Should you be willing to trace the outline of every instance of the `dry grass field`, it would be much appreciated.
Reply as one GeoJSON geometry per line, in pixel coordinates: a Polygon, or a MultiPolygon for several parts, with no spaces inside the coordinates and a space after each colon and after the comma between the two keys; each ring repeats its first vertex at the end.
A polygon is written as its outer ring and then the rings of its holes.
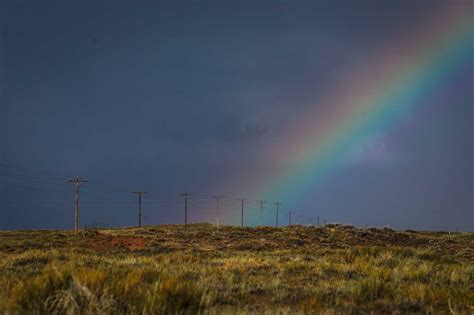
{"type": "Polygon", "coordinates": [[[454,233],[403,231],[387,229],[358,229],[351,226],[331,225],[325,227],[243,228],[224,226],[218,229],[208,224],[193,224],[186,229],[181,225],[153,226],[142,228],[106,229],[81,231],[76,237],[72,231],[53,230],[0,232],[0,314],[189,314],[266,313],[270,314],[399,313],[474,314],[474,233],[454,233]]]}

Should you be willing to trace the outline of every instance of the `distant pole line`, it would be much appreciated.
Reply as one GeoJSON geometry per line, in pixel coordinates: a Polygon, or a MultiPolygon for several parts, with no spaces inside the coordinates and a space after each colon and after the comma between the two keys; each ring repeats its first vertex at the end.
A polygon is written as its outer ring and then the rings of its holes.
{"type": "Polygon", "coordinates": [[[244,214],[244,204],[246,200],[247,200],[249,199],[242,198],[238,199],[241,201],[241,227],[243,227],[244,223],[243,224],[244,220],[243,221],[244,214]]]}
{"type": "Polygon", "coordinates": [[[276,227],[278,227],[279,213],[279,206],[283,203],[277,202],[273,204],[277,205],[276,206],[276,227]]]}
{"type": "Polygon", "coordinates": [[[184,198],[184,220],[185,230],[187,227],[187,206],[188,196],[191,196],[192,194],[185,192],[178,195],[185,197],[184,198]]]}
{"type": "Polygon", "coordinates": [[[216,200],[216,227],[219,228],[220,210],[220,199],[224,198],[224,197],[219,195],[215,195],[215,196],[211,197],[216,200]]]}
{"type": "Polygon", "coordinates": [[[66,180],[69,183],[75,183],[76,187],[75,200],[75,234],[77,234],[78,228],[78,219],[79,199],[79,187],[81,184],[82,183],[86,183],[89,181],[76,177],[78,178],[66,180]]]}
{"type": "Polygon", "coordinates": [[[267,201],[261,200],[257,201],[260,203],[260,227],[264,226],[263,225],[263,207],[264,203],[268,202],[267,201]]]}
{"type": "Polygon", "coordinates": [[[138,227],[141,228],[141,199],[143,194],[147,194],[149,192],[142,191],[138,191],[136,192],[132,192],[132,194],[137,194],[138,196],[138,201],[139,205],[138,210],[138,227]]]}
{"type": "MultiPolygon", "coordinates": [[[[30,170],[23,168],[14,166],[0,162],[0,185],[6,185],[7,189],[11,187],[33,191],[46,192],[64,192],[66,188],[63,181],[65,177],[53,176],[47,175],[47,172],[30,170]]],[[[96,206],[98,202],[124,203],[133,204],[128,200],[112,200],[102,197],[102,193],[131,193],[125,186],[114,186],[106,188],[100,187],[107,185],[107,183],[94,180],[84,188],[83,193],[90,194],[98,199],[86,200],[86,204],[93,202],[96,206]],[[95,192],[96,188],[100,191],[95,192]]],[[[184,196],[184,224],[187,229],[187,217],[188,197],[193,195],[187,192],[180,194],[173,192],[168,192],[161,195],[154,199],[145,198],[145,206],[150,202],[154,204],[163,201],[168,201],[173,202],[182,200],[175,195],[184,196]]],[[[79,193],[80,187],[83,183],[87,183],[90,181],[76,177],[64,181],[76,184],[75,197],[74,230],[77,235],[79,227],[79,193]]],[[[318,228],[323,221],[324,226],[336,224],[343,224],[342,219],[340,222],[336,221],[329,221],[320,216],[315,217],[307,217],[311,225],[316,217],[318,228]]],[[[451,233],[457,232],[464,230],[472,230],[472,226],[460,227],[442,227],[431,226],[431,230],[444,230],[451,233]]],[[[142,218],[141,199],[142,195],[148,192],[131,192],[138,195],[138,228],[142,226],[142,218]]],[[[297,218],[306,217],[287,209],[281,209],[288,212],[288,225],[290,226],[295,219],[292,215],[296,215],[296,224],[301,221],[297,218]]],[[[229,211],[224,204],[223,210],[217,199],[216,219],[217,227],[220,223],[220,211],[229,211]]],[[[241,202],[241,227],[244,227],[244,213],[245,201],[250,199],[240,198],[241,202]]],[[[56,199],[52,200],[43,200],[38,206],[44,206],[48,204],[59,202],[67,202],[67,200],[56,199]]],[[[263,211],[264,204],[268,201],[258,200],[260,204],[260,226],[263,226],[263,211]]],[[[276,227],[278,227],[280,222],[279,215],[279,202],[276,202],[276,227]]],[[[197,200],[211,200],[210,195],[197,194],[197,200]]],[[[105,226],[105,224],[95,221],[83,227],[90,227],[90,225],[105,226]]],[[[251,207],[249,210],[258,211],[257,207],[251,207]]],[[[365,223],[363,228],[367,229],[371,226],[365,223]]],[[[252,217],[257,213],[253,212],[247,215],[252,217]]],[[[405,230],[409,230],[414,227],[408,225],[405,230]]],[[[14,207],[18,205],[9,203],[9,205],[14,207]]],[[[201,206],[193,204],[199,208],[201,206]]],[[[229,209],[233,211],[238,209],[229,209]]],[[[398,228],[403,229],[400,225],[398,228]]]]}

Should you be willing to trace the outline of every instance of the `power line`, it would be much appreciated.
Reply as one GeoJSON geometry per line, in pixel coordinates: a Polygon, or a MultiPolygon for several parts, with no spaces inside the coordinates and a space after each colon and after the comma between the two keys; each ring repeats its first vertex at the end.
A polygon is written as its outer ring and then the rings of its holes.
{"type": "Polygon", "coordinates": [[[67,182],[71,183],[75,183],[76,187],[76,195],[75,218],[75,232],[77,235],[78,225],[78,218],[79,200],[79,187],[81,183],[85,183],[89,181],[81,179],[78,177],[74,179],[67,180],[67,182]]]}
{"type": "Polygon", "coordinates": [[[224,197],[219,195],[215,195],[215,196],[211,197],[216,200],[216,227],[219,228],[220,211],[219,206],[219,201],[224,197]]]}
{"type": "MultiPolygon", "coordinates": [[[[58,177],[49,175],[45,172],[28,170],[16,167],[0,162],[0,184],[4,185],[8,188],[29,190],[43,192],[64,192],[63,188],[58,189],[60,184],[58,177]]],[[[90,181],[79,178],[75,178],[67,181],[76,185],[75,232],[79,227],[78,219],[79,197],[79,185],[86,195],[82,197],[81,201],[87,205],[102,206],[107,203],[115,205],[122,204],[125,206],[132,204],[132,200],[124,197],[126,194],[120,195],[118,193],[130,192],[128,185],[115,185],[111,186],[107,183],[95,180],[82,189],[82,184],[90,181]]],[[[193,193],[193,198],[200,208],[212,210],[212,206],[208,203],[216,199],[216,226],[220,225],[227,212],[231,213],[237,211],[237,202],[233,199],[224,199],[220,196],[209,197],[209,195],[201,193],[193,193]]],[[[142,215],[141,211],[143,205],[155,205],[173,203],[182,200],[177,198],[175,193],[162,193],[142,201],[142,194],[138,194],[138,217],[138,224],[141,228],[142,215]]],[[[240,204],[240,225],[244,227],[244,211],[253,211],[253,207],[246,207],[245,202],[252,199],[239,198],[240,204]]],[[[56,204],[62,202],[60,197],[57,199],[52,196],[46,200],[42,197],[37,201],[41,204],[56,204]]],[[[185,227],[188,222],[187,210],[190,193],[179,194],[177,195],[184,197],[185,227]]],[[[260,227],[264,224],[264,205],[267,201],[261,200],[257,200],[260,204],[260,227]]],[[[276,226],[280,226],[280,209],[281,202],[276,202],[276,226]]],[[[255,216],[252,212],[249,216],[255,216]]]]}
{"type": "Polygon", "coordinates": [[[277,202],[273,204],[277,205],[276,206],[276,227],[278,227],[279,211],[279,206],[282,204],[279,202],[277,202]]]}
{"type": "Polygon", "coordinates": [[[260,200],[258,201],[256,201],[260,203],[260,226],[263,226],[263,207],[264,203],[265,203],[268,201],[260,200]]]}
{"type": "Polygon", "coordinates": [[[149,192],[143,191],[135,191],[137,192],[132,192],[132,194],[137,194],[138,196],[138,227],[141,228],[141,206],[142,202],[141,202],[143,193],[144,194],[146,194],[149,192]]]}
{"type": "Polygon", "coordinates": [[[293,213],[290,209],[288,212],[288,226],[291,226],[291,214],[293,213]]]}
{"type": "Polygon", "coordinates": [[[187,227],[187,208],[188,196],[191,196],[192,194],[185,192],[178,195],[185,197],[184,198],[184,220],[185,230],[187,227]]]}
{"type": "Polygon", "coordinates": [[[28,174],[25,176],[35,176],[40,178],[44,180],[54,180],[59,182],[63,180],[64,177],[54,174],[54,175],[47,171],[41,170],[33,170],[22,167],[21,167],[17,165],[16,166],[2,162],[0,162],[0,166],[8,171],[12,172],[16,172],[18,174],[28,174]]]}
{"type": "Polygon", "coordinates": [[[244,217],[244,205],[245,201],[249,200],[248,199],[241,197],[243,198],[237,199],[241,201],[241,227],[243,227],[244,217]]]}

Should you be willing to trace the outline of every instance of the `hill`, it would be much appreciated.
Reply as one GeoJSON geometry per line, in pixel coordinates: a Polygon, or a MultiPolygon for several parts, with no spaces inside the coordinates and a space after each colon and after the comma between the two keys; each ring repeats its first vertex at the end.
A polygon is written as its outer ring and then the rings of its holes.
{"type": "Polygon", "coordinates": [[[351,226],[331,225],[320,227],[244,228],[223,226],[218,229],[208,224],[192,224],[185,229],[182,225],[168,225],[117,229],[83,230],[76,236],[72,231],[56,230],[10,231],[0,233],[0,313],[81,313],[100,314],[211,313],[284,313],[470,313],[474,311],[474,233],[461,233],[398,231],[386,228],[357,229],[351,226]]]}

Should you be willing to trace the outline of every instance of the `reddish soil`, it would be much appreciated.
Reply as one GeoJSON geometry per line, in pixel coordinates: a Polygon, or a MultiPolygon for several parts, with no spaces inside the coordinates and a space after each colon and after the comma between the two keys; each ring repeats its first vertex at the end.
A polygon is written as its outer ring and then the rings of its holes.
{"type": "Polygon", "coordinates": [[[145,248],[148,242],[147,239],[141,237],[127,236],[113,236],[109,235],[97,234],[92,238],[85,241],[86,246],[92,249],[100,251],[106,250],[127,249],[133,251],[146,249],[145,248]]]}
{"type": "Polygon", "coordinates": [[[100,251],[126,250],[131,251],[146,251],[158,253],[183,250],[190,250],[213,251],[217,250],[230,251],[241,250],[245,251],[284,250],[299,248],[337,248],[341,249],[362,246],[391,246],[429,249],[434,251],[464,259],[472,260],[474,256],[474,245],[468,234],[464,238],[446,233],[439,233],[407,231],[398,231],[387,228],[379,229],[374,228],[364,229],[359,229],[352,226],[336,225],[328,225],[324,227],[312,227],[294,226],[276,229],[271,227],[253,228],[240,228],[225,226],[217,229],[213,226],[204,224],[189,225],[186,230],[179,226],[165,226],[149,227],[138,230],[115,230],[115,234],[121,233],[121,235],[104,234],[98,231],[88,231],[82,234],[84,238],[82,244],[89,249],[100,251]]]}

